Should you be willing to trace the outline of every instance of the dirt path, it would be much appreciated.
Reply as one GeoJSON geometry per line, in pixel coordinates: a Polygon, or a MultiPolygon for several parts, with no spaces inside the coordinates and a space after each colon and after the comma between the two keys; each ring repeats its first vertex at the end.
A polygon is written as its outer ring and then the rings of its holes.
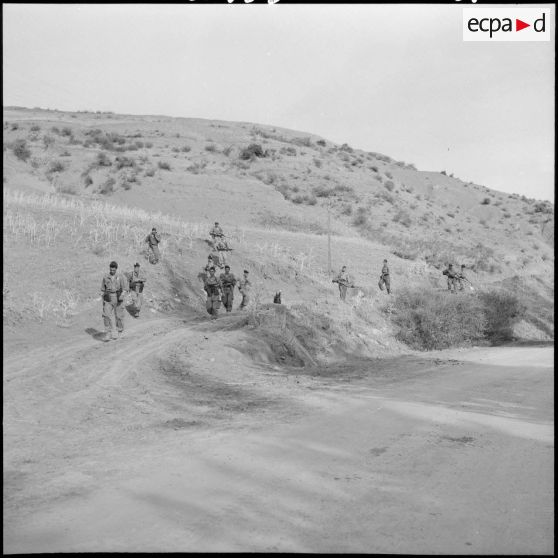
{"type": "Polygon", "coordinates": [[[242,348],[251,341],[241,329],[217,333],[219,325],[165,318],[134,321],[125,340],[104,344],[86,335],[4,358],[4,552],[131,551],[242,551],[549,554],[553,552],[553,348],[478,349],[444,352],[348,367],[341,379],[329,370],[318,376],[284,372],[270,365],[255,366],[242,348]]]}

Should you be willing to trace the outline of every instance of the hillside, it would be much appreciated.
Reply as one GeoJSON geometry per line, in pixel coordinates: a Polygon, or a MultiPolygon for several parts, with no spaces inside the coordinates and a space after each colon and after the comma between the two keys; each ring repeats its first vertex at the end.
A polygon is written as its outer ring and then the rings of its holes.
{"type": "Polygon", "coordinates": [[[517,195],[505,194],[437,171],[417,171],[413,165],[312,135],[269,126],[209,120],[83,112],[72,113],[8,107],[4,109],[4,320],[15,337],[39,321],[62,315],[65,326],[80,318],[100,325],[96,286],[110,259],[116,259],[129,269],[143,249],[142,239],[154,224],[164,234],[164,266],[148,266],[151,309],[157,312],[193,312],[204,318],[203,297],[197,276],[208,255],[207,232],[214,221],[219,221],[235,247],[231,261],[236,274],[249,267],[257,284],[258,313],[271,301],[274,291],[282,289],[289,321],[290,346],[297,359],[323,357],[323,362],[354,352],[373,357],[406,350],[393,339],[395,331],[390,321],[391,304],[376,285],[384,256],[390,261],[394,291],[406,287],[445,289],[441,268],[448,261],[467,264],[469,278],[479,288],[497,288],[520,293],[528,309],[527,318],[517,330],[524,338],[547,339],[553,332],[554,205],[517,195]],[[346,263],[358,286],[349,305],[341,304],[327,269],[327,234],[328,208],[331,216],[333,272],[346,263]],[[317,337],[304,348],[296,344],[310,337],[317,337]],[[308,331],[296,330],[304,319],[308,331]]]}

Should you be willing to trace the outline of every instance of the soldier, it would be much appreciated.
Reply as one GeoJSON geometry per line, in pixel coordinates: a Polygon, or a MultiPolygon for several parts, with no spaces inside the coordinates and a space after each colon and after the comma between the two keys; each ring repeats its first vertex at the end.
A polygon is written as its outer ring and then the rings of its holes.
{"type": "Polygon", "coordinates": [[[130,289],[134,296],[134,309],[135,307],[134,317],[138,318],[143,302],[143,292],[144,284],[146,280],[144,272],[140,268],[140,263],[135,263],[133,272],[130,274],[129,281],[130,289]]]}
{"type": "Polygon", "coordinates": [[[383,288],[384,283],[388,294],[390,294],[390,274],[388,266],[387,259],[383,259],[383,266],[381,272],[381,274],[378,285],[381,291],[383,288]]]}
{"type": "Polygon", "coordinates": [[[331,281],[335,283],[338,283],[340,295],[341,300],[345,301],[346,296],[347,288],[352,286],[350,278],[346,270],[347,268],[346,266],[342,266],[342,268],[340,272],[336,278],[331,281]]]}
{"type": "Polygon", "coordinates": [[[153,227],[151,233],[146,237],[145,242],[148,244],[152,251],[153,255],[150,259],[151,263],[156,264],[160,258],[160,254],[158,246],[161,240],[160,236],[157,232],[155,227],[153,227]]]}
{"type": "Polygon", "coordinates": [[[211,237],[213,246],[215,250],[217,238],[218,239],[223,238],[224,234],[218,222],[215,222],[215,226],[211,229],[209,233],[211,237]]]}
{"type": "Polygon", "coordinates": [[[281,291],[277,291],[275,295],[274,296],[273,303],[276,304],[282,304],[281,295],[281,291]]]}
{"type": "Polygon", "coordinates": [[[215,275],[215,267],[211,267],[209,270],[209,277],[205,280],[204,289],[207,294],[206,307],[207,311],[212,317],[212,319],[216,319],[218,314],[218,310],[221,304],[221,285],[219,279],[215,275]]]}
{"type": "Polygon", "coordinates": [[[243,278],[239,280],[238,284],[238,288],[242,295],[242,300],[240,305],[240,309],[245,308],[249,304],[250,300],[249,296],[252,286],[251,282],[248,278],[248,274],[249,274],[248,270],[244,270],[244,274],[243,278]]]}
{"type": "Polygon", "coordinates": [[[218,264],[221,268],[228,263],[227,262],[226,252],[231,250],[230,249],[224,240],[221,237],[216,243],[215,247],[218,253],[218,264]]]}
{"type": "Polygon", "coordinates": [[[458,274],[453,268],[453,264],[449,263],[448,262],[448,266],[442,273],[447,276],[447,284],[448,290],[454,294],[456,294],[456,279],[458,274]]]}
{"type": "Polygon", "coordinates": [[[109,341],[112,332],[112,339],[116,339],[122,337],[124,329],[123,318],[124,320],[124,299],[125,293],[129,290],[128,281],[124,275],[117,272],[118,265],[116,261],[111,261],[109,267],[109,273],[104,275],[102,280],[101,291],[103,302],[103,310],[102,314],[105,328],[105,341],[109,341]],[[119,332],[117,337],[115,329],[119,332]]]}
{"type": "Polygon", "coordinates": [[[465,268],[466,268],[465,264],[462,264],[461,267],[460,271],[456,273],[456,280],[459,286],[460,291],[464,290],[464,282],[466,282],[471,283],[465,275],[465,268]]]}
{"type": "Polygon", "coordinates": [[[237,281],[234,275],[230,271],[230,266],[225,264],[225,272],[221,274],[219,280],[221,284],[222,292],[222,300],[224,307],[225,305],[226,312],[231,312],[232,310],[234,295],[234,287],[237,281]]]}

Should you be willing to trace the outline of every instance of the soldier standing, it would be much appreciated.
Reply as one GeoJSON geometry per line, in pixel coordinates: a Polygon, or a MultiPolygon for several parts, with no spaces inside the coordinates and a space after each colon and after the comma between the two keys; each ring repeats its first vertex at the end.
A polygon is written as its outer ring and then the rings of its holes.
{"type": "Polygon", "coordinates": [[[124,293],[129,290],[128,281],[124,275],[117,272],[118,264],[113,260],[109,265],[109,273],[104,275],[102,280],[101,291],[103,302],[103,310],[102,314],[105,328],[105,341],[109,341],[112,332],[112,339],[120,338],[123,334],[124,328],[124,293]],[[117,337],[115,329],[119,332],[117,337]]]}
{"type": "Polygon", "coordinates": [[[383,266],[381,272],[381,274],[378,285],[381,291],[382,290],[385,283],[387,294],[390,294],[390,274],[387,259],[383,259],[383,266]]]}
{"type": "Polygon", "coordinates": [[[143,302],[143,290],[146,279],[144,272],[140,269],[140,265],[141,264],[137,263],[134,265],[134,269],[129,278],[130,289],[134,294],[134,306],[135,310],[134,317],[138,318],[143,302]]]}
{"type": "Polygon", "coordinates": [[[219,279],[221,284],[222,292],[222,300],[224,307],[225,305],[226,312],[231,312],[232,310],[234,295],[234,287],[237,281],[234,275],[230,271],[230,266],[225,264],[225,272],[221,274],[219,279]]]}
{"type": "Polygon", "coordinates": [[[160,236],[157,232],[155,227],[153,227],[151,233],[146,237],[145,241],[149,246],[152,251],[153,255],[150,259],[153,264],[157,264],[160,258],[160,254],[158,246],[161,240],[160,236]]]}
{"type": "Polygon", "coordinates": [[[466,276],[465,275],[465,264],[462,264],[459,272],[457,272],[456,279],[458,283],[460,291],[464,290],[464,281],[468,282],[470,283],[466,276]]]}
{"type": "Polygon", "coordinates": [[[219,279],[215,275],[215,267],[211,267],[209,270],[209,277],[205,280],[204,289],[207,293],[206,308],[207,312],[212,316],[212,319],[216,319],[218,314],[218,310],[221,304],[221,285],[219,279]]]}
{"type": "Polygon", "coordinates": [[[336,278],[331,282],[338,283],[340,295],[341,300],[345,301],[346,297],[347,288],[351,286],[351,282],[348,274],[346,270],[347,268],[346,266],[342,266],[341,270],[336,278]]]}
{"type": "Polygon", "coordinates": [[[456,285],[457,277],[458,273],[453,269],[453,264],[449,263],[448,266],[442,273],[447,276],[447,284],[448,290],[454,294],[456,294],[456,285]]]}
{"type": "Polygon", "coordinates": [[[240,305],[240,309],[244,308],[250,303],[250,298],[249,298],[252,285],[248,278],[248,274],[249,274],[248,270],[244,270],[244,274],[243,278],[239,280],[238,284],[238,288],[242,295],[242,300],[240,305]]]}

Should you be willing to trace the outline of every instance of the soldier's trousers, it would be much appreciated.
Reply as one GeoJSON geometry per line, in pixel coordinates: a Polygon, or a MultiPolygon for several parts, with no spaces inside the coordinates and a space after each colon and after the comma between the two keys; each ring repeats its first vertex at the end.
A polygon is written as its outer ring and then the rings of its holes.
{"type": "Polygon", "coordinates": [[[456,293],[456,279],[454,278],[448,277],[447,280],[448,291],[456,293]]]}
{"type": "Polygon", "coordinates": [[[124,329],[124,305],[123,301],[117,301],[116,295],[111,295],[111,300],[109,301],[103,300],[103,310],[102,314],[105,328],[106,333],[112,332],[114,333],[116,329],[121,333],[124,329]]]}
{"type": "Polygon", "coordinates": [[[249,294],[243,292],[242,295],[242,300],[240,306],[241,309],[245,308],[250,302],[249,294]]]}
{"type": "Polygon", "coordinates": [[[339,285],[340,296],[341,300],[346,300],[347,286],[340,284],[339,285]]]}
{"type": "Polygon", "coordinates": [[[221,300],[219,295],[208,295],[206,302],[206,308],[207,312],[215,318],[217,317],[219,309],[221,305],[221,300]]]}
{"type": "Polygon", "coordinates": [[[382,289],[383,291],[383,286],[385,283],[386,289],[388,294],[390,294],[390,279],[389,275],[384,275],[386,276],[381,276],[378,285],[381,291],[382,289]]]}
{"type": "Polygon", "coordinates": [[[223,294],[221,299],[224,306],[226,310],[226,312],[230,312],[232,311],[233,301],[234,296],[233,289],[232,287],[226,288],[226,286],[223,290],[223,294]]]}
{"type": "Polygon", "coordinates": [[[139,313],[141,309],[143,302],[143,293],[136,291],[131,291],[133,292],[134,304],[135,309],[137,313],[139,313]]]}
{"type": "Polygon", "coordinates": [[[226,251],[222,250],[218,250],[218,259],[220,267],[224,267],[227,263],[226,251]]]}
{"type": "Polygon", "coordinates": [[[159,245],[150,245],[151,251],[152,249],[153,254],[151,259],[152,263],[156,263],[159,261],[160,257],[160,252],[158,246],[159,245]]]}

